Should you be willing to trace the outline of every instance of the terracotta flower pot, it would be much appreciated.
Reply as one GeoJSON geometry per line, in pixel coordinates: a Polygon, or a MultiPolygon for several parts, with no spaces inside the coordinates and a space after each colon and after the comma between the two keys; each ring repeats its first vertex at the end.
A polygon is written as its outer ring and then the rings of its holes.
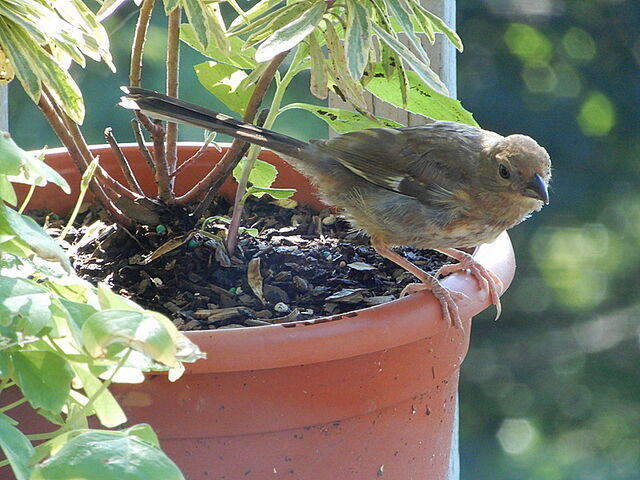
{"type": "MultiPolygon", "coordinates": [[[[305,480],[425,479],[432,480],[448,478],[460,364],[467,353],[472,317],[488,306],[487,296],[479,290],[475,278],[459,272],[444,279],[444,285],[469,296],[460,306],[465,331],[450,327],[442,318],[439,302],[426,291],[386,304],[317,320],[250,328],[190,332],[188,337],[209,355],[207,359],[188,366],[185,376],[173,384],[163,375],[151,375],[144,384],[120,385],[112,387],[132,423],[149,422],[160,436],[162,449],[180,466],[188,479],[250,479],[295,478],[305,480]]],[[[477,248],[473,256],[509,285],[514,274],[515,262],[509,237],[504,233],[494,242],[477,248]]],[[[297,201],[321,205],[308,188],[307,180],[270,152],[263,152],[262,158],[275,164],[280,172],[276,186],[298,188],[297,201]]],[[[60,213],[72,207],[74,200],[53,187],[37,191],[30,207],[47,208],[60,213]]],[[[179,192],[203,176],[220,155],[213,149],[182,172],[176,184],[179,192]]],[[[46,161],[68,178],[77,190],[78,174],[63,150],[51,150],[46,161]]],[[[108,170],[114,170],[115,161],[108,147],[99,146],[92,148],[108,170]]],[[[197,144],[181,144],[180,155],[188,158],[197,148],[197,144]]],[[[143,163],[135,148],[124,149],[130,159],[143,163]]],[[[154,189],[153,181],[147,178],[143,188],[154,189]]],[[[224,191],[231,194],[233,187],[229,182],[224,191]]]]}

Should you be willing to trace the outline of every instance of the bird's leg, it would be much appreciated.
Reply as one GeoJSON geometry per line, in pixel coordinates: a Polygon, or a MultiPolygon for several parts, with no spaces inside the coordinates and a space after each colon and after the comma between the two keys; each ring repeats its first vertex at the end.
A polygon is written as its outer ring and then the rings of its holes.
{"type": "Polygon", "coordinates": [[[385,244],[372,238],[371,244],[377,253],[398,265],[418,278],[423,283],[415,283],[407,285],[403,290],[399,296],[403,296],[423,290],[430,290],[441,304],[443,318],[449,323],[454,326],[462,329],[462,322],[460,317],[456,300],[460,300],[466,298],[464,294],[447,289],[439,282],[437,278],[424,271],[400,255],[395,252],[385,244]]]}
{"type": "Polygon", "coordinates": [[[438,270],[436,276],[444,276],[457,271],[464,270],[469,270],[477,280],[481,289],[487,291],[489,295],[490,302],[495,305],[497,310],[496,321],[501,313],[501,308],[500,295],[503,290],[503,283],[495,274],[481,265],[468,253],[452,248],[437,249],[436,250],[459,261],[459,263],[445,265],[438,270]]]}

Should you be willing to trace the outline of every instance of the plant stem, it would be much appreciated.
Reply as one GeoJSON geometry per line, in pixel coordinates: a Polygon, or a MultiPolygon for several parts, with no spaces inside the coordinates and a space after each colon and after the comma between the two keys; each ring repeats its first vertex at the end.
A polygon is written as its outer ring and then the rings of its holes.
{"type": "Polygon", "coordinates": [[[136,193],[143,196],[144,194],[134,174],[128,161],[119,146],[115,138],[111,127],[107,127],[104,132],[104,136],[113,151],[130,188],[136,193]]]}
{"type": "MultiPolygon", "coordinates": [[[[169,169],[167,164],[165,144],[165,131],[160,123],[154,123],[142,113],[136,111],[136,117],[145,128],[149,131],[154,145],[153,158],[155,178],[158,189],[158,195],[163,202],[170,202],[174,199],[170,183],[169,169]]],[[[131,86],[139,87],[141,83],[142,62],[146,37],[155,0],[143,0],[135,30],[131,53],[131,58],[129,80],[131,86]]]]}
{"type": "Polygon", "coordinates": [[[72,212],[66,224],[58,238],[60,242],[64,240],[75,220],[77,216],[90,183],[98,165],[97,159],[94,160],[83,174],[80,184],[80,190],[72,212]]]}
{"type": "Polygon", "coordinates": [[[23,398],[22,398],[11,403],[0,408],[0,413],[3,413],[8,411],[28,401],[27,400],[24,396],[23,398]]]}
{"type": "Polygon", "coordinates": [[[139,149],[147,164],[149,168],[155,176],[155,165],[152,156],[147,147],[145,143],[145,139],[142,130],[140,121],[136,118],[131,120],[132,129],[139,149]]]}
{"type": "Polygon", "coordinates": [[[70,424],[76,424],[75,419],[78,416],[87,416],[87,412],[89,412],[101,394],[109,388],[119,369],[123,367],[132,351],[130,347],[120,359],[108,379],[104,380],[100,386],[85,405],[74,415],[74,419],[70,422],[68,418],[66,424],[52,432],[39,434],[27,435],[30,441],[48,440],[68,431],[70,424]]]}
{"type": "MultiPolygon", "coordinates": [[[[169,15],[168,21],[167,48],[166,67],[167,73],[166,88],[167,94],[174,97],[178,97],[179,81],[179,73],[180,41],[179,37],[181,17],[181,7],[176,7],[169,15]]],[[[169,177],[167,179],[173,192],[173,185],[174,181],[173,172],[175,171],[177,163],[177,148],[178,126],[176,122],[168,122],[166,128],[166,151],[169,177]]]]}
{"type": "Polygon", "coordinates": [[[7,388],[8,388],[14,385],[15,384],[8,376],[7,378],[0,380],[0,393],[7,388]]]}
{"type": "Polygon", "coordinates": [[[130,355],[133,349],[128,348],[125,354],[119,360],[110,376],[105,380],[104,380],[100,386],[85,405],[84,405],[76,415],[80,415],[87,416],[87,412],[89,412],[97,400],[109,387],[112,383],[118,371],[124,366],[130,355]]]}
{"type": "Polygon", "coordinates": [[[18,211],[18,213],[22,214],[30,201],[35,191],[36,187],[35,183],[30,185],[29,189],[18,211]]]}
{"type": "Polygon", "coordinates": [[[139,10],[139,15],[135,30],[131,54],[131,58],[129,80],[130,86],[139,87],[141,82],[142,60],[148,27],[155,2],[155,0],[144,0],[139,10]]]}
{"type": "MultiPolygon", "coordinates": [[[[246,189],[248,180],[250,173],[254,166],[261,148],[257,146],[252,146],[249,151],[246,162],[242,170],[241,176],[238,182],[238,186],[235,197],[232,216],[227,237],[227,248],[229,255],[233,255],[237,244],[239,228],[244,204],[246,200],[246,189]]],[[[302,60],[300,53],[300,48],[297,48],[294,58],[282,80],[276,77],[276,89],[264,125],[267,129],[271,128],[279,112],[284,95],[290,83],[297,73],[299,64],[302,60]]]]}

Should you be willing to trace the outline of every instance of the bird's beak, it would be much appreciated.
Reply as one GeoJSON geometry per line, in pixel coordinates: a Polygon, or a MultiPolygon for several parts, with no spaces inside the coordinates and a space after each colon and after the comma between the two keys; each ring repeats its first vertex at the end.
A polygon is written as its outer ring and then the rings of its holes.
{"type": "Polygon", "coordinates": [[[549,204],[549,200],[548,189],[547,185],[542,176],[536,173],[533,178],[532,181],[525,185],[523,192],[524,195],[533,198],[540,200],[544,202],[544,204],[549,204]]]}

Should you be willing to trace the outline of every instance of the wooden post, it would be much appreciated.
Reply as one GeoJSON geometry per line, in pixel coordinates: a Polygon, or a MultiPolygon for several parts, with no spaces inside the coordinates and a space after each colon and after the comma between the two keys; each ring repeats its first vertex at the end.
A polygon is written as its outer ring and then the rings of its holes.
{"type": "Polygon", "coordinates": [[[8,85],[0,85],[0,131],[8,131],[9,126],[8,123],[8,85]]]}

